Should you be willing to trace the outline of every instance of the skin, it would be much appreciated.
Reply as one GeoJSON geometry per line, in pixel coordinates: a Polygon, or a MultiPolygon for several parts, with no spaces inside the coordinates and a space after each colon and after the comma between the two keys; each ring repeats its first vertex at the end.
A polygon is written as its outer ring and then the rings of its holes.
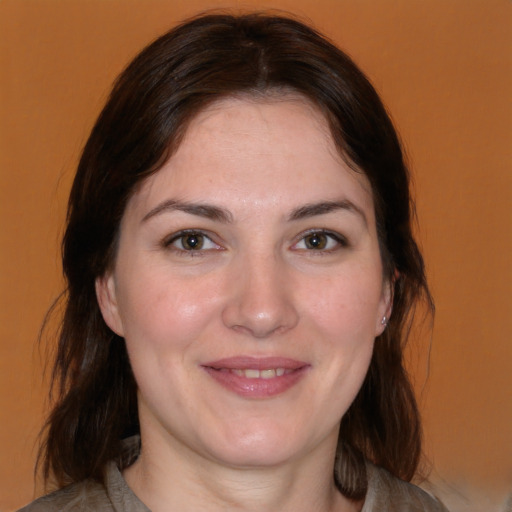
{"type": "Polygon", "coordinates": [[[383,278],[371,189],[365,174],[352,171],[337,153],[324,117],[303,98],[289,97],[269,99],[227,99],[216,103],[195,117],[175,155],[132,196],[122,219],[118,251],[113,270],[97,281],[97,295],[105,320],[112,330],[124,337],[138,386],[142,449],[140,457],[124,474],[133,491],[155,512],[171,510],[304,511],[360,510],[362,504],[348,501],[335,489],[332,472],[340,421],[359,390],[368,369],[375,337],[385,329],[380,320],[390,314],[390,288],[383,278]],[[307,370],[290,389],[271,397],[244,397],[220,385],[204,368],[204,363],[234,356],[285,357],[305,363],[307,370]]]}

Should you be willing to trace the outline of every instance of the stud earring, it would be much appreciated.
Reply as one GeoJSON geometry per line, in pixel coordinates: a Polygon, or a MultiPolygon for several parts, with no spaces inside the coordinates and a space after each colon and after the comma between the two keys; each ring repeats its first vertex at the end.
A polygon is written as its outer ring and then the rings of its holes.
{"type": "Polygon", "coordinates": [[[381,325],[386,326],[388,321],[387,317],[385,316],[383,316],[381,321],[381,325]]]}

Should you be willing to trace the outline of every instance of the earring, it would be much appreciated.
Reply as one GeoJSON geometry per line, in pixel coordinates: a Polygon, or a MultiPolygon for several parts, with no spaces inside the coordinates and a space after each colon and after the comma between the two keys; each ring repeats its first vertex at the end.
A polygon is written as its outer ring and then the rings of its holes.
{"type": "Polygon", "coordinates": [[[381,321],[381,325],[386,326],[388,321],[387,317],[385,316],[383,316],[381,321]]]}

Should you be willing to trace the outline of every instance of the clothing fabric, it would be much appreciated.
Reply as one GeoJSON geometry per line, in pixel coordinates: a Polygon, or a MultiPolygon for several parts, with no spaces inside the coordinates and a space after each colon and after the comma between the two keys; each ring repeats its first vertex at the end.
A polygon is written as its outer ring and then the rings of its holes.
{"type": "MultiPolygon", "coordinates": [[[[89,479],[85,481],[71,485],[38,499],[17,512],[151,512],[137,497],[129,487],[123,477],[120,468],[127,467],[137,458],[140,448],[140,442],[138,436],[127,440],[125,453],[119,462],[112,461],[105,467],[105,485],[89,479]]],[[[403,481],[393,476],[385,470],[368,462],[367,466],[368,476],[368,488],[362,512],[447,512],[446,508],[436,499],[426,492],[414,485],[403,481]]]]}

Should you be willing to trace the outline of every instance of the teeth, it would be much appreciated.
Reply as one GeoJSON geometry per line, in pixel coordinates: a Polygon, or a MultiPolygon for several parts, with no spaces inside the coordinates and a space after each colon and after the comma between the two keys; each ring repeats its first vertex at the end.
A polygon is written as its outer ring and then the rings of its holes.
{"type": "Polygon", "coordinates": [[[276,370],[272,369],[267,369],[269,370],[264,370],[260,371],[260,377],[263,379],[270,379],[275,377],[276,375],[276,370]]]}
{"type": "Polygon", "coordinates": [[[266,379],[270,379],[282,376],[286,373],[284,368],[277,368],[275,369],[266,369],[262,370],[252,369],[234,369],[230,370],[237,376],[252,379],[259,379],[257,378],[266,379]]]}

